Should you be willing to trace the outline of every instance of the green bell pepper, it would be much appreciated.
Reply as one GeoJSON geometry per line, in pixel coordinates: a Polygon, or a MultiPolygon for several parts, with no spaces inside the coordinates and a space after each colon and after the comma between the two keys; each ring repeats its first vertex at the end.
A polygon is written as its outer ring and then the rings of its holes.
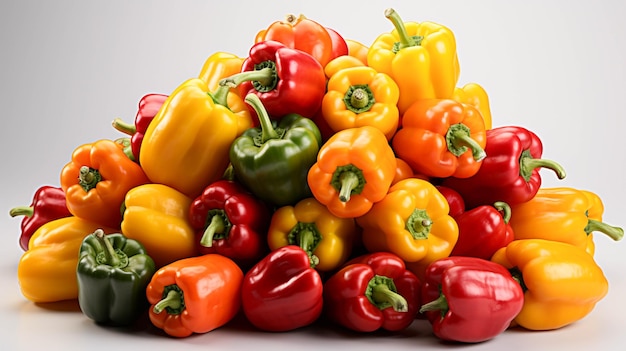
{"type": "Polygon", "coordinates": [[[258,96],[251,93],[246,96],[245,101],[253,107],[259,119],[260,126],[247,129],[243,134],[236,139],[231,146],[229,154],[234,176],[252,192],[257,197],[275,206],[292,205],[311,195],[307,180],[308,169],[315,163],[322,141],[321,132],[315,123],[310,119],[294,113],[283,116],[278,120],[269,116],[258,96]]]}
{"type": "Polygon", "coordinates": [[[146,254],[145,248],[140,242],[127,238],[122,233],[114,233],[106,235],[100,228],[93,233],[88,235],[84,238],[79,251],[79,258],[77,266],[78,302],[83,314],[98,323],[122,326],[132,324],[148,305],[145,290],[155,272],[155,264],[152,258],[146,254]]]}

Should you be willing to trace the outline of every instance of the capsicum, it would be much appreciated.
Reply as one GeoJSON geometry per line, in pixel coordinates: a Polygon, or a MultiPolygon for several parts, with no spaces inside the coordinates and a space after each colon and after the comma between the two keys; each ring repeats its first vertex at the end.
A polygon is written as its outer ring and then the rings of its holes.
{"type": "Polygon", "coordinates": [[[341,218],[355,218],[363,215],[371,209],[372,205],[384,198],[394,178],[396,170],[396,158],[383,132],[371,125],[340,130],[332,136],[322,145],[317,156],[317,160],[310,168],[308,172],[308,183],[314,197],[321,203],[327,206],[330,212],[341,218]]]}
{"type": "Polygon", "coordinates": [[[78,255],[79,255],[76,271],[78,288],[78,301],[80,308],[84,315],[98,323],[117,325],[131,325],[147,307],[146,288],[155,271],[155,264],[151,257],[147,255],[143,246],[140,242],[126,238],[122,233],[111,233],[106,235],[102,229],[98,229],[83,239],[78,255]]]}
{"type": "Polygon", "coordinates": [[[69,211],[75,216],[110,227],[119,228],[122,217],[120,209],[127,191],[139,185],[145,184],[150,182],[140,165],[128,158],[121,146],[109,139],[102,139],[95,142],[81,145],[74,150],[70,161],[61,169],[60,184],[66,195],[66,203],[69,211]]]}
{"type": "Polygon", "coordinates": [[[478,110],[470,105],[460,103],[451,99],[429,99],[417,101],[410,106],[402,117],[402,126],[395,135],[392,141],[393,149],[398,157],[409,163],[416,173],[420,173],[430,177],[445,178],[449,177],[466,178],[476,174],[481,166],[482,161],[485,157],[486,135],[484,122],[478,110]]]}
{"type": "Polygon", "coordinates": [[[267,253],[266,232],[269,225],[271,214],[267,205],[234,180],[221,179],[211,184],[204,189],[201,195],[194,199],[190,206],[189,213],[190,224],[196,231],[195,239],[199,254],[217,253],[230,258],[242,267],[247,267],[255,263],[267,253]]]}
{"type": "Polygon", "coordinates": [[[407,328],[416,318],[420,305],[421,282],[411,271],[407,270],[403,260],[396,255],[388,252],[377,252],[363,255],[351,260],[329,278],[324,284],[324,313],[331,321],[349,329],[360,332],[371,332],[381,329],[389,331],[399,331],[407,328]]]}
{"type": "Polygon", "coordinates": [[[311,259],[311,266],[322,272],[327,272],[336,269],[346,261],[352,252],[353,247],[358,236],[359,230],[353,218],[341,218],[334,215],[323,205],[314,198],[310,197],[300,200],[297,204],[280,207],[273,213],[267,234],[267,240],[270,249],[274,250],[287,245],[296,245],[305,250],[311,259]]]}
{"type": "Polygon", "coordinates": [[[590,254],[580,248],[570,244],[556,241],[541,239],[519,239],[513,241],[507,246],[496,251],[491,260],[506,267],[520,284],[524,292],[524,303],[520,313],[513,319],[514,324],[530,330],[551,330],[561,328],[582,319],[590,313],[598,302],[605,297],[608,291],[608,282],[601,268],[590,254]]]}
{"type": "Polygon", "coordinates": [[[287,245],[270,252],[250,269],[245,274],[242,285],[242,309],[248,321],[258,329],[266,331],[281,332],[293,330],[310,325],[318,319],[322,313],[323,307],[323,284],[322,279],[318,271],[311,267],[309,255],[297,245],[287,245]]]}
{"type": "Polygon", "coordinates": [[[462,103],[474,106],[480,113],[484,122],[486,131],[493,128],[492,123],[493,124],[489,98],[485,89],[477,83],[468,83],[463,86],[455,88],[452,99],[462,103]]]}
{"type": "Polygon", "coordinates": [[[72,216],[67,207],[65,194],[62,188],[48,185],[45,185],[38,188],[33,195],[30,206],[20,206],[10,209],[9,213],[11,217],[23,216],[20,227],[21,231],[19,239],[19,244],[23,251],[28,251],[29,240],[37,229],[47,222],[57,219],[72,216]]]}
{"type": "Polygon", "coordinates": [[[222,326],[234,318],[241,308],[241,291],[243,272],[235,262],[224,256],[217,254],[207,254],[199,256],[180,259],[158,269],[150,281],[146,289],[146,298],[151,305],[149,309],[149,318],[153,325],[162,330],[170,336],[180,338],[187,337],[195,333],[200,334],[206,333],[222,326]]]}
{"type": "Polygon", "coordinates": [[[433,333],[443,340],[470,343],[483,342],[494,338],[506,330],[522,308],[524,303],[524,294],[520,285],[506,268],[501,265],[481,258],[456,256],[439,259],[428,266],[423,283],[421,300],[424,304],[420,307],[420,312],[425,314],[432,326],[433,333]]]}
{"type": "Polygon", "coordinates": [[[321,133],[313,121],[294,113],[287,114],[273,125],[272,121],[266,109],[258,96],[251,93],[246,96],[245,101],[255,109],[260,121],[260,127],[251,128],[235,139],[231,146],[229,156],[235,178],[247,187],[255,196],[276,206],[280,206],[293,204],[311,194],[307,180],[307,173],[309,169],[315,162],[321,143],[321,133]]]}
{"type": "Polygon", "coordinates": [[[426,99],[447,99],[452,97],[459,77],[460,71],[456,48],[456,40],[452,31],[443,25],[431,22],[403,22],[397,12],[392,8],[385,10],[385,17],[393,23],[394,27],[393,31],[379,35],[369,47],[367,57],[367,64],[379,72],[388,74],[397,82],[400,92],[398,107],[402,116],[414,101],[426,99]]]}

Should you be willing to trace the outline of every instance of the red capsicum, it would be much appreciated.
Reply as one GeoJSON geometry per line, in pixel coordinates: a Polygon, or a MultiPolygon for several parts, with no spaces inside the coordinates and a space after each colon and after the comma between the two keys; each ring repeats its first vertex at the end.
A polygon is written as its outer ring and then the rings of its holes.
{"type": "Polygon", "coordinates": [[[30,206],[20,206],[12,208],[9,212],[11,217],[24,216],[21,222],[21,232],[19,240],[20,247],[27,252],[30,239],[36,230],[44,224],[53,220],[71,216],[66,204],[66,199],[64,191],[59,187],[45,185],[38,188],[33,196],[30,206]]]}
{"type": "Polygon", "coordinates": [[[486,156],[478,172],[470,177],[461,179],[452,177],[445,179],[442,184],[458,191],[463,197],[468,208],[492,204],[498,201],[503,201],[511,206],[528,201],[536,194],[541,185],[542,180],[539,172],[541,168],[546,168],[554,171],[559,179],[565,178],[566,174],[562,166],[554,161],[541,158],[543,151],[543,145],[539,137],[532,131],[520,126],[503,126],[487,130],[486,135],[486,156]]]}
{"type": "Polygon", "coordinates": [[[522,309],[524,302],[524,293],[520,285],[506,268],[499,264],[479,258],[457,256],[444,258],[431,263],[427,268],[422,287],[422,294],[421,298],[424,304],[420,307],[420,312],[424,313],[431,324],[435,335],[443,340],[470,343],[486,341],[495,337],[508,328],[513,320],[522,309]]]}
{"type": "MultiPolygon", "coordinates": [[[[291,113],[295,113],[308,118],[313,117],[319,109],[326,90],[326,77],[322,65],[314,58],[305,52],[290,48],[279,42],[270,40],[257,43],[250,48],[249,55],[242,64],[241,72],[220,81],[220,85],[232,87],[239,87],[240,96],[246,96],[252,92],[258,96],[269,115],[277,119],[291,113]]],[[[250,111],[255,117],[256,111],[250,106],[250,111]]]]}
{"type": "Polygon", "coordinates": [[[509,222],[511,215],[511,209],[507,203],[503,202],[497,202],[492,205],[482,205],[474,208],[454,217],[459,228],[459,238],[450,255],[453,256],[466,256],[482,258],[486,260],[490,260],[493,254],[499,249],[507,246],[510,242],[514,240],[514,232],[509,222]]]}
{"type": "Polygon", "coordinates": [[[310,264],[310,258],[306,251],[295,245],[287,245],[272,251],[257,263],[245,274],[242,285],[242,309],[249,322],[260,330],[278,332],[288,331],[310,325],[321,316],[323,304],[323,284],[321,276],[310,264]]]}
{"type": "Polygon", "coordinates": [[[446,199],[448,203],[450,208],[449,213],[450,216],[455,217],[466,211],[465,202],[460,193],[453,189],[445,186],[440,185],[436,185],[436,187],[446,199]]]}
{"type": "Polygon", "coordinates": [[[245,267],[250,266],[264,256],[268,252],[265,238],[271,214],[267,206],[234,180],[219,180],[206,187],[201,195],[194,199],[190,207],[189,214],[190,224],[196,231],[196,242],[200,254],[218,253],[231,259],[241,266],[245,267]]]}
{"type": "Polygon", "coordinates": [[[417,276],[407,269],[402,259],[393,253],[385,252],[375,252],[360,256],[349,261],[337,272],[328,278],[324,285],[324,312],[330,320],[342,326],[355,331],[364,332],[370,332],[382,329],[389,331],[399,331],[408,327],[416,318],[420,304],[420,295],[421,283],[417,276]]]}

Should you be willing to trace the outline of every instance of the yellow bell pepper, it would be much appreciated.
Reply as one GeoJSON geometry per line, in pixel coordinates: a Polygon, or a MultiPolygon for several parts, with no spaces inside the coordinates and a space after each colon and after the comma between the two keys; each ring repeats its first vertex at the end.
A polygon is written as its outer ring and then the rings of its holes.
{"type": "Polygon", "coordinates": [[[293,206],[284,206],[277,209],[272,216],[267,236],[270,249],[274,250],[287,245],[295,245],[299,246],[308,253],[311,260],[311,265],[318,271],[327,272],[335,269],[347,261],[356,242],[359,231],[354,218],[341,218],[334,215],[323,205],[314,198],[305,198],[293,206]]]}
{"type": "Polygon", "coordinates": [[[157,268],[163,266],[179,259],[197,255],[197,250],[195,244],[195,232],[189,221],[189,210],[193,199],[170,187],[160,184],[146,184],[131,189],[126,195],[124,205],[124,213],[121,225],[121,231],[127,238],[136,240],[143,244],[148,255],[152,257],[157,268]]]}
{"type": "Polygon", "coordinates": [[[509,222],[514,233],[516,239],[544,239],[568,243],[587,251],[590,255],[594,255],[595,247],[593,236],[594,231],[602,232],[616,241],[623,239],[624,233],[622,228],[611,226],[601,221],[604,210],[603,202],[598,195],[589,191],[566,187],[557,187],[553,188],[540,188],[535,196],[530,200],[524,203],[511,205],[511,218],[509,222]]]}
{"type": "MultiPolygon", "coordinates": [[[[357,219],[357,223],[362,229],[362,240],[365,247],[369,252],[385,251],[394,253],[408,263],[420,262],[424,266],[440,258],[449,256],[458,239],[459,231],[457,223],[449,214],[449,205],[443,194],[430,182],[419,178],[406,178],[392,185],[384,199],[374,204],[370,211],[357,219]]],[[[419,276],[418,272],[413,272],[419,276]]]]}
{"type": "Polygon", "coordinates": [[[412,103],[418,100],[435,98],[447,99],[452,97],[460,74],[460,69],[456,49],[456,40],[452,31],[445,26],[431,22],[407,22],[403,23],[398,14],[392,9],[386,9],[385,16],[394,24],[395,30],[379,35],[368,49],[367,60],[368,65],[379,72],[387,74],[393,78],[398,85],[400,92],[398,106],[401,116],[412,103]]]}
{"type": "Polygon", "coordinates": [[[389,75],[379,72],[367,66],[341,68],[331,76],[327,84],[327,91],[322,100],[322,115],[329,127],[335,132],[346,129],[368,125],[379,129],[385,136],[390,141],[399,126],[399,112],[397,106],[399,95],[399,90],[397,85],[389,75]]]}
{"type": "Polygon", "coordinates": [[[492,129],[493,125],[491,112],[488,94],[483,87],[476,83],[469,83],[461,87],[456,87],[454,91],[452,99],[459,102],[473,106],[480,112],[484,122],[486,130],[492,129]]]}
{"type": "Polygon", "coordinates": [[[19,260],[17,272],[18,280],[22,294],[29,300],[38,303],[46,303],[78,299],[78,286],[76,272],[79,257],[78,253],[83,240],[88,235],[92,233],[97,229],[101,229],[107,234],[120,231],[116,229],[103,227],[100,224],[73,216],[49,221],[35,231],[29,242],[28,249],[19,260]]]}
{"type": "Polygon", "coordinates": [[[346,68],[357,67],[363,67],[367,65],[362,62],[358,59],[354,57],[348,55],[344,55],[336,58],[330,61],[324,68],[324,72],[328,80],[336,73],[341,70],[346,68]]]}
{"type": "Polygon", "coordinates": [[[140,163],[151,182],[164,184],[173,188],[192,198],[197,197],[206,186],[222,177],[229,164],[229,147],[238,135],[239,122],[237,117],[228,107],[216,103],[209,94],[206,83],[198,78],[192,78],[181,84],[167,99],[148,127],[141,145],[140,163]]]}
{"type": "Polygon", "coordinates": [[[524,304],[521,311],[514,320],[514,324],[530,330],[551,330],[560,328],[580,320],[591,312],[595,306],[608,292],[608,282],[603,272],[591,255],[579,248],[570,244],[555,241],[540,239],[523,239],[516,240],[495,252],[491,260],[506,267],[520,283],[524,291],[524,304]]]}

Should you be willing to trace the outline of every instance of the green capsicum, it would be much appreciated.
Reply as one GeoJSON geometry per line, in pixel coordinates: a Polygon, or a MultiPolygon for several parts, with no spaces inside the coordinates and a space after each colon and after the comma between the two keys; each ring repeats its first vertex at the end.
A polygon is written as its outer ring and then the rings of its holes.
{"type": "Polygon", "coordinates": [[[145,292],[148,284],[155,271],[155,264],[152,258],[147,254],[143,245],[138,241],[127,238],[120,233],[105,234],[103,230],[97,229],[83,239],[79,252],[79,258],[77,266],[78,298],[79,305],[84,315],[98,323],[114,325],[128,325],[134,322],[137,318],[148,306],[145,292]]]}
{"type": "Polygon", "coordinates": [[[320,131],[316,124],[310,119],[294,113],[287,114],[278,120],[272,120],[258,96],[251,93],[245,97],[246,103],[253,107],[259,119],[260,126],[248,129],[232,143],[229,154],[234,176],[252,192],[257,197],[275,206],[281,206],[292,205],[305,198],[311,196],[311,192],[307,182],[308,169],[315,163],[322,140],[320,131]]]}

